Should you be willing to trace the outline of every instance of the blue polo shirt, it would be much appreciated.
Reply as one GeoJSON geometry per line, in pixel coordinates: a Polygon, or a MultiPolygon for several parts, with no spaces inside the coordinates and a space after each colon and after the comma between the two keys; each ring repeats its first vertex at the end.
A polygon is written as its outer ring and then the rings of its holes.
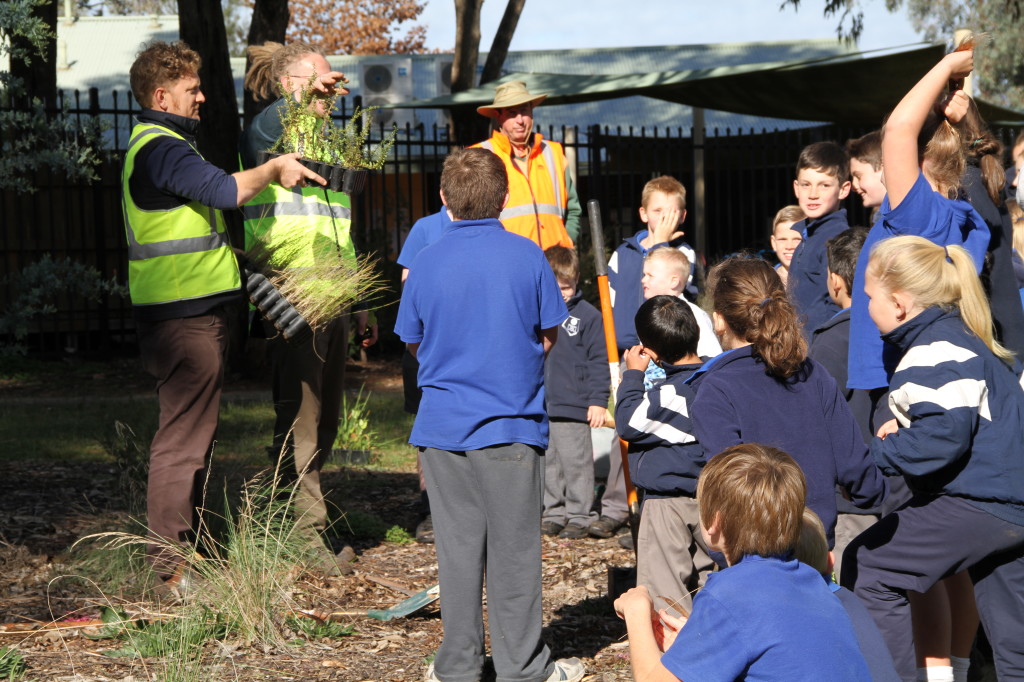
{"type": "Polygon", "coordinates": [[[868,233],[858,259],[853,282],[847,387],[851,389],[874,389],[888,386],[891,373],[898,361],[893,348],[884,347],[879,331],[868,313],[869,299],[864,291],[866,273],[871,251],[878,242],[890,237],[906,235],[920,236],[940,245],[961,245],[970,253],[980,273],[990,239],[989,227],[968,202],[961,200],[951,200],[932,190],[924,175],[920,173],[911,189],[896,208],[890,208],[888,196],[883,200],[878,220],[868,233]]]}
{"type": "Polygon", "coordinates": [[[420,251],[436,241],[443,235],[452,222],[448,215],[446,206],[442,206],[439,212],[419,219],[415,222],[407,236],[397,260],[398,264],[405,268],[409,268],[420,251]]]}
{"type": "Polygon", "coordinates": [[[439,240],[422,250],[413,261],[399,308],[395,331],[405,343],[420,343],[417,356],[420,363],[418,382],[424,394],[409,440],[413,445],[455,451],[473,450],[509,443],[522,443],[547,448],[548,426],[544,403],[543,376],[544,357],[541,330],[557,327],[568,315],[556,279],[541,250],[531,241],[506,231],[497,219],[452,222],[439,240]]]}

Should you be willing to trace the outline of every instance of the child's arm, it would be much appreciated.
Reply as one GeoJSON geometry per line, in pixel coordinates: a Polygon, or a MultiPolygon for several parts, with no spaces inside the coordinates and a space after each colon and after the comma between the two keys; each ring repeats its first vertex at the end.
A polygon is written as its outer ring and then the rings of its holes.
{"type": "Polygon", "coordinates": [[[973,67],[973,50],[949,53],[919,81],[903,98],[890,115],[885,124],[882,145],[882,152],[886,189],[891,208],[897,207],[913,186],[920,172],[918,142],[917,138],[935,101],[942,92],[949,80],[962,78],[970,74],[973,67]]]}
{"type": "MultiPolygon", "coordinates": [[[[694,443],[693,425],[689,418],[688,397],[675,392],[675,387],[665,383],[645,393],[643,386],[643,373],[636,367],[630,367],[630,359],[638,360],[638,345],[623,354],[629,368],[624,374],[618,390],[615,411],[616,429],[621,439],[636,445],[663,445],[667,443],[684,444],[694,443]]],[[[644,368],[649,360],[643,357],[644,368]]]]}
{"type": "Polygon", "coordinates": [[[610,391],[611,378],[609,369],[607,349],[601,315],[596,309],[592,309],[592,315],[589,315],[582,329],[583,343],[587,358],[586,362],[588,379],[586,388],[588,404],[588,423],[593,428],[601,427],[605,422],[610,391]]]}
{"type": "Polygon", "coordinates": [[[827,394],[822,397],[823,410],[835,458],[837,483],[849,493],[851,502],[859,508],[870,508],[880,503],[888,493],[888,485],[881,471],[870,456],[859,427],[839,389],[831,380],[826,385],[827,394]]]}
{"type": "Polygon", "coordinates": [[[678,682],[679,678],[672,674],[661,662],[661,654],[654,635],[653,621],[658,617],[654,611],[652,601],[646,587],[640,586],[631,589],[615,600],[614,607],[617,615],[626,622],[630,648],[630,658],[634,681],[655,682],[678,682]]]}

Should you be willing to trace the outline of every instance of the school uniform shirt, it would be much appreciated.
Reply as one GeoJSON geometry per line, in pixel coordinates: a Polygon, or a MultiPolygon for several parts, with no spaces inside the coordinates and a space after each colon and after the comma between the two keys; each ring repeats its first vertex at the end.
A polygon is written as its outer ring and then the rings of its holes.
{"type": "Polygon", "coordinates": [[[902,354],[890,387],[889,404],[900,426],[896,433],[871,442],[871,454],[886,473],[903,475],[915,493],[961,497],[972,505],[1010,523],[1024,525],[1024,398],[1018,375],[992,353],[983,342],[966,328],[958,312],[947,312],[932,306],[885,335],[884,339],[902,354]]]}
{"type": "Polygon", "coordinates": [[[685,381],[702,366],[698,363],[683,365],[665,365],[666,379],[649,390],[644,390],[644,372],[637,370],[625,370],[618,390],[615,411],[617,430],[621,438],[629,443],[628,456],[631,481],[645,490],[645,498],[695,496],[697,479],[705,463],[704,450],[695,438],[693,424],[690,414],[693,392],[685,381]]]}
{"type": "Polygon", "coordinates": [[[808,339],[814,330],[837,313],[839,309],[829,296],[827,282],[827,260],[826,241],[850,228],[845,209],[839,209],[829,214],[815,219],[805,219],[793,225],[792,229],[802,233],[803,239],[794,252],[787,279],[787,288],[791,299],[802,319],[804,334],[808,339]]]}
{"type": "Polygon", "coordinates": [[[848,387],[871,390],[888,386],[890,375],[897,361],[893,349],[885,347],[881,340],[879,331],[868,313],[868,298],[864,291],[866,273],[871,251],[875,244],[888,237],[907,235],[921,236],[939,245],[961,245],[968,251],[980,272],[990,240],[989,230],[983,219],[966,201],[949,199],[932,190],[923,174],[919,174],[912,188],[896,208],[890,208],[888,196],[884,198],[879,217],[867,236],[858,259],[853,285],[851,312],[850,351],[848,359],[848,387]]]}
{"type": "Polygon", "coordinates": [[[827,532],[830,548],[834,543],[834,529],[837,516],[835,487],[838,483],[849,492],[852,502],[861,509],[878,505],[887,493],[887,483],[878,468],[870,458],[859,429],[835,381],[821,365],[812,359],[806,359],[797,374],[784,380],[768,375],[763,361],[753,354],[753,346],[745,346],[724,353],[706,363],[689,381],[695,391],[692,412],[697,438],[710,459],[730,446],[742,443],[761,443],[783,449],[801,466],[807,482],[807,506],[819,515],[827,532]]]}
{"type": "Polygon", "coordinates": [[[872,407],[869,391],[847,388],[848,361],[851,309],[846,307],[814,331],[808,353],[809,357],[822,364],[835,380],[861,430],[865,443],[869,442],[873,436],[870,427],[870,420],[872,407]]]}
{"type": "Polygon", "coordinates": [[[399,308],[395,331],[405,343],[420,343],[417,355],[420,365],[417,381],[424,394],[409,438],[412,445],[459,452],[514,442],[547,448],[548,424],[544,403],[543,370],[544,354],[540,330],[557,327],[568,314],[554,275],[541,250],[530,241],[505,231],[498,219],[454,221],[438,241],[422,250],[412,263],[399,308]]]}
{"type": "Polygon", "coordinates": [[[436,241],[442,236],[452,222],[448,214],[447,207],[443,206],[437,213],[421,218],[414,223],[402,247],[397,263],[404,268],[410,268],[413,261],[420,251],[436,241]]]}
{"type": "Polygon", "coordinates": [[[661,660],[662,664],[680,680],[707,682],[802,680],[828,680],[832,682],[869,682],[872,678],[849,619],[839,601],[814,569],[791,558],[748,555],[735,564],[709,576],[704,587],[694,598],[691,616],[661,660]]]}
{"type": "Polygon", "coordinates": [[[545,384],[548,418],[560,418],[583,422],[587,421],[587,413],[590,406],[607,407],[611,381],[601,313],[582,297],[582,293],[577,291],[567,304],[568,316],[558,328],[558,340],[545,361],[545,384]]]}

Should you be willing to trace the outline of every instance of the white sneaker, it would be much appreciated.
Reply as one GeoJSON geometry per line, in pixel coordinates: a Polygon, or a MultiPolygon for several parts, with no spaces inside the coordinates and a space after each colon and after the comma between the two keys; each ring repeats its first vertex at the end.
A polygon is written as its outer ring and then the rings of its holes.
{"type": "Polygon", "coordinates": [[[581,661],[577,658],[569,658],[567,659],[559,659],[554,663],[554,667],[546,682],[579,682],[584,676],[586,672],[585,668],[581,661]]]}
{"type": "Polygon", "coordinates": [[[434,663],[432,660],[428,665],[424,678],[425,682],[440,682],[439,678],[435,675],[434,670],[434,663]]]}

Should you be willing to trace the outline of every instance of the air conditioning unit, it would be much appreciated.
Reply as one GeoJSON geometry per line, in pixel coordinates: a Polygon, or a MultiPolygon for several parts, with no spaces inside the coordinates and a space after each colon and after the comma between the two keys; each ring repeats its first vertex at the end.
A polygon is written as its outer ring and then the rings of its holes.
{"type": "MultiPolygon", "coordinates": [[[[406,102],[413,99],[412,75],[412,58],[398,58],[386,61],[365,62],[361,66],[361,91],[364,108],[406,102]]],[[[385,129],[390,129],[394,123],[400,130],[404,130],[407,123],[412,126],[417,125],[413,109],[380,109],[374,112],[374,126],[383,124],[385,129]]]]}

